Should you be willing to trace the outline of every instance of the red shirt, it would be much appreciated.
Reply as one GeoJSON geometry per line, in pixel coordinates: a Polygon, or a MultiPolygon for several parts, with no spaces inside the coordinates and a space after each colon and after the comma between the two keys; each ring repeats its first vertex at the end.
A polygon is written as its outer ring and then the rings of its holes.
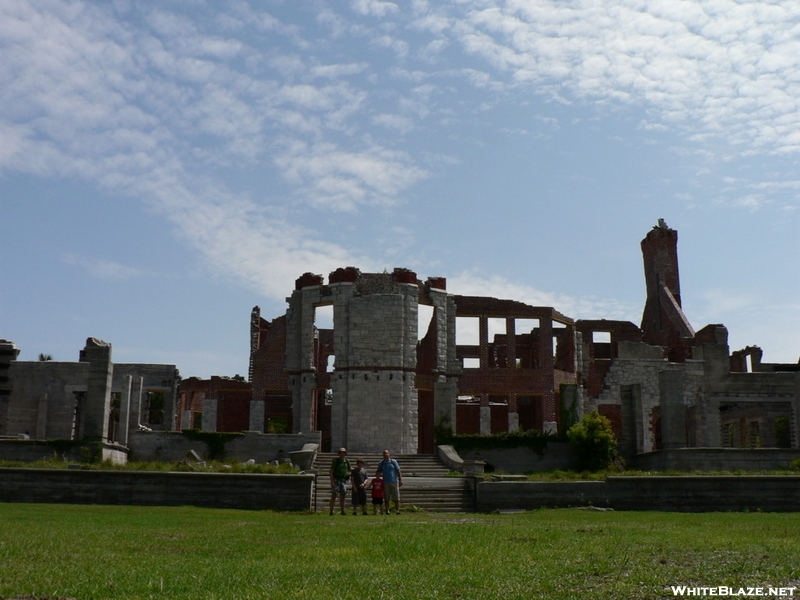
{"type": "Polygon", "coordinates": [[[372,489],[371,496],[374,498],[383,498],[383,479],[374,479],[371,483],[371,491],[372,489]]]}

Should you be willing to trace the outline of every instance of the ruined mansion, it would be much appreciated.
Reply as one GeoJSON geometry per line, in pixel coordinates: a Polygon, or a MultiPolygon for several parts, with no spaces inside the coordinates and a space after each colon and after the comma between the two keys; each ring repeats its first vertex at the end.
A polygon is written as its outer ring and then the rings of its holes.
{"type": "Polygon", "coordinates": [[[696,331],[682,310],[676,232],[660,220],[641,241],[646,293],[641,324],[611,320],[575,320],[551,307],[531,306],[515,300],[448,293],[445,278],[431,277],[422,282],[412,270],[396,269],[390,273],[363,273],[355,267],[338,268],[327,276],[307,273],[298,278],[284,314],[268,321],[255,306],[251,315],[249,378],[181,379],[173,365],[113,365],[108,344],[90,338],[78,363],[17,362],[13,343],[0,342],[0,435],[74,439],[89,434],[123,445],[141,443],[149,430],[247,431],[253,434],[313,433],[325,451],[343,446],[354,452],[434,453],[440,433],[484,434],[531,429],[560,434],[587,412],[597,410],[611,420],[623,456],[632,457],[677,449],[785,449],[800,457],[798,435],[800,412],[800,364],[763,364],[761,350],[754,346],[730,352],[724,325],[711,323],[696,331]]]}
{"type": "Polygon", "coordinates": [[[647,295],[641,324],[608,320],[574,320],[551,307],[530,306],[519,301],[447,293],[445,278],[420,279],[411,271],[397,268],[391,273],[363,273],[353,267],[339,268],[327,277],[306,273],[297,280],[285,314],[272,320],[263,319],[257,306],[252,311],[249,385],[223,378],[183,380],[180,395],[182,426],[187,426],[202,413],[203,428],[239,421],[233,428],[263,431],[320,431],[324,449],[343,446],[365,453],[388,447],[402,453],[434,453],[437,432],[487,434],[528,428],[561,434],[586,411],[597,410],[611,420],[623,454],[629,456],[670,448],[798,448],[798,415],[800,411],[800,371],[797,365],[764,364],[758,347],[729,352],[726,327],[715,323],[695,331],[681,308],[676,232],[660,220],[641,241],[647,295]],[[478,334],[468,343],[456,343],[456,330],[463,328],[478,334]],[[332,312],[332,329],[319,322],[322,310],[332,312]]]}

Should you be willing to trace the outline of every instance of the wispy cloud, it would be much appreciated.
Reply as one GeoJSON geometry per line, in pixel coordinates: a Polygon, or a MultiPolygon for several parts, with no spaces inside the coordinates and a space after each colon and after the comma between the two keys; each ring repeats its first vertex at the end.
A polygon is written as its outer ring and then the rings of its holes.
{"type": "MultiPolygon", "coordinates": [[[[200,3],[195,7],[209,17],[201,23],[177,4],[145,7],[134,3],[79,3],[56,0],[5,0],[0,11],[0,173],[21,172],[47,177],[76,176],[128,201],[143,202],[161,212],[213,268],[275,298],[282,298],[299,272],[325,272],[343,264],[369,265],[370,258],[357,248],[319,241],[324,235],[280,212],[258,193],[238,193],[226,184],[223,173],[246,166],[263,175],[257,190],[279,181],[289,186],[282,202],[336,216],[391,207],[405,201],[407,192],[447,162],[410,152],[401,140],[437,117],[447,117],[444,98],[466,104],[462,88],[481,90],[483,99],[504,91],[513,102],[525,102],[533,94],[588,104],[636,105],[650,112],[644,129],[677,129],[701,142],[708,137],[724,138],[743,152],[792,154],[800,150],[800,42],[795,34],[800,8],[796,2],[651,3],[629,0],[613,3],[540,1],[412,2],[407,10],[390,1],[362,0],[327,7],[301,27],[285,16],[263,10],[259,4],[236,0],[220,6],[200,3]],[[346,36],[362,50],[354,57],[336,43],[346,36]],[[270,45],[265,36],[278,36],[286,46],[270,45]]],[[[570,316],[629,315],[628,308],[549,294],[489,278],[488,283],[532,304],[552,304],[570,316]]],[[[750,183],[748,193],[726,196],[728,202],[753,210],[769,205],[771,191],[798,187],[776,180],[750,183]]],[[[100,265],[73,257],[73,264],[107,275],[127,273],[123,265],[100,265]]],[[[468,290],[476,289],[466,276],[452,279],[468,290]]]]}
{"type": "Polygon", "coordinates": [[[641,307],[634,306],[611,299],[604,299],[587,296],[578,298],[567,295],[544,291],[531,286],[510,281],[504,277],[489,274],[476,270],[468,270],[454,277],[447,277],[448,292],[461,295],[490,296],[502,299],[512,299],[534,306],[552,307],[566,316],[576,319],[595,319],[599,318],[637,321],[640,316],[641,307]]]}
{"type": "Polygon", "coordinates": [[[534,3],[517,1],[460,4],[464,12],[446,28],[442,19],[434,20],[441,35],[453,36],[469,52],[482,58],[512,85],[528,87],[565,101],[565,93],[577,100],[643,105],[662,123],[701,135],[722,136],[745,152],[754,150],[778,153],[796,153],[800,148],[800,79],[794,76],[800,66],[800,43],[795,32],[800,8],[794,1],[741,3],[729,0],[712,3],[662,2],[644,5],[633,0],[611,3],[581,2],[569,4],[548,0],[534,3]]]}
{"type": "Polygon", "coordinates": [[[125,265],[115,261],[100,258],[83,256],[78,254],[68,253],[60,258],[61,262],[69,265],[78,267],[82,269],[93,278],[106,280],[121,281],[136,279],[150,274],[139,268],[125,265]]]}

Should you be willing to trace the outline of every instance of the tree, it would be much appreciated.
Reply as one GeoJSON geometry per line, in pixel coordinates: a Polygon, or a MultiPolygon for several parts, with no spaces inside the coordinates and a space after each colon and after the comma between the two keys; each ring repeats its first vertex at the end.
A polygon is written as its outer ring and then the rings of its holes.
{"type": "Polygon", "coordinates": [[[48,354],[40,353],[38,359],[38,360],[43,362],[48,361],[52,361],[53,359],[52,355],[48,354]]]}
{"type": "Polygon", "coordinates": [[[570,443],[576,451],[578,456],[579,469],[593,471],[604,470],[614,463],[618,456],[617,446],[610,420],[596,411],[585,415],[567,431],[567,436],[570,443]]]}

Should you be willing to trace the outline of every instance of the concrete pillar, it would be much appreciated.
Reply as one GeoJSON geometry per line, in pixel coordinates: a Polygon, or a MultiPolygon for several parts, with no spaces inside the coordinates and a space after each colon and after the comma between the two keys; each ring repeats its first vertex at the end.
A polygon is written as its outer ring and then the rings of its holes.
{"type": "Polygon", "coordinates": [[[250,406],[249,429],[252,431],[265,432],[265,400],[255,400],[255,399],[251,401],[250,406]]]}
{"type": "Polygon", "coordinates": [[[143,377],[139,376],[132,376],[131,381],[130,406],[131,413],[130,414],[129,427],[132,429],[138,430],[140,425],[144,425],[142,410],[143,377]]]}
{"type": "Polygon", "coordinates": [[[515,411],[512,412],[509,406],[508,419],[508,432],[519,430],[519,413],[515,411]]]}
{"type": "Polygon", "coordinates": [[[218,402],[217,398],[211,398],[206,396],[203,401],[203,408],[201,430],[206,431],[213,432],[217,431],[217,422],[218,402]]]}
{"type": "Polygon", "coordinates": [[[121,396],[120,417],[119,421],[120,425],[120,430],[117,436],[117,440],[120,444],[128,446],[129,432],[131,428],[130,418],[131,408],[131,400],[132,376],[126,374],[123,378],[123,390],[121,396]]]}
{"type": "Polygon", "coordinates": [[[488,403],[488,394],[481,394],[480,418],[480,435],[487,435],[491,434],[491,408],[488,403]],[[484,402],[484,398],[487,398],[486,402],[484,402]]]}
{"type": "Polygon", "coordinates": [[[87,386],[86,400],[81,430],[84,438],[98,438],[102,440],[107,440],[110,408],[113,367],[111,360],[111,344],[90,337],[82,354],[82,361],[89,362],[89,372],[87,386]]]}
{"type": "Polygon", "coordinates": [[[0,340],[0,435],[7,435],[8,412],[12,391],[12,383],[9,375],[11,362],[15,360],[19,353],[19,351],[12,342],[5,340],[0,340]]]}
{"type": "Polygon", "coordinates": [[[686,447],[686,409],[683,397],[683,371],[671,370],[659,372],[659,386],[661,413],[661,431],[663,449],[686,447]]]}
{"type": "MultiPolygon", "coordinates": [[[[293,398],[293,433],[306,432],[315,430],[314,415],[314,390],[316,386],[316,371],[314,363],[315,338],[314,334],[315,306],[321,302],[321,287],[323,279],[321,275],[306,274],[297,280],[296,289],[288,300],[286,344],[286,371],[290,376],[289,380],[293,398]]],[[[336,311],[334,307],[334,322],[336,322],[336,311]]],[[[255,429],[253,422],[250,427],[255,429]]]]}
{"type": "Polygon", "coordinates": [[[42,392],[39,397],[36,428],[35,439],[47,439],[47,428],[48,406],[48,395],[46,392],[42,392]]]}
{"type": "Polygon", "coordinates": [[[434,417],[436,426],[447,424],[455,431],[457,390],[456,379],[451,374],[453,370],[451,356],[455,359],[455,308],[453,298],[443,289],[430,288],[430,295],[434,308],[434,317],[436,321],[436,363],[434,369],[437,374],[437,378],[434,387],[434,417]]]}

